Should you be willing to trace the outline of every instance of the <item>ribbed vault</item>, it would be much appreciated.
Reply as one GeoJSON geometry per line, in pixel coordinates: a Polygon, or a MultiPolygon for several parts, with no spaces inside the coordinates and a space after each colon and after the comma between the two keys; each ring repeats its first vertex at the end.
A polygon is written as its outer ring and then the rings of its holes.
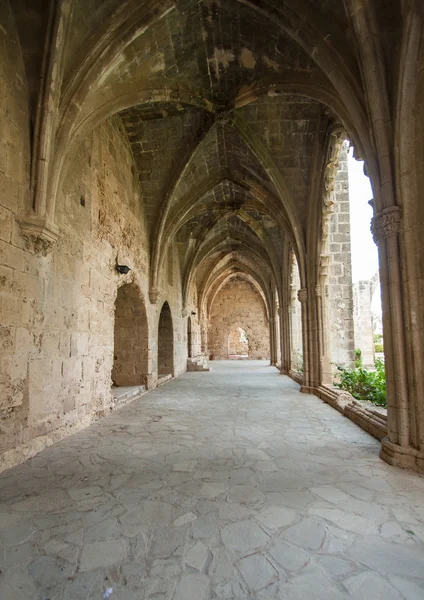
{"type": "MultiPolygon", "coordinates": [[[[149,243],[149,271],[150,301],[157,302],[170,248],[177,246],[184,309],[194,285],[205,311],[209,292],[225,273],[213,263],[238,253],[232,268],[246,273],[260,286],[272,319],[277,309],[273,296],[282,307],[286,295],[289,248],[297,255],[302,286],[318,262],[324,161],[333,127],[343,127],[368,162],[368,171],[376,173],[366,107],[349,18],[339,2],[308,0],[240,0],[217,2],[213,0],[148,0],[141,3],[137,0],[95,2],[89,11],[84,0],[64,0],[63,19],[72,14],[74,36],[68,30],[66,49],[60,59],[61,87],[57,94],[56,147],[50,161],[42,162],[40,174],[46,195],[42,209],[54,220],[54,206],[77,148],[92,129],[114,114],[129,143],[143,203],[149,243]],[[207,265],[214,264],[206,282],[203,276],[207,265]]],[[[42,188],[34,184],[35,195],[42,188]]]]}

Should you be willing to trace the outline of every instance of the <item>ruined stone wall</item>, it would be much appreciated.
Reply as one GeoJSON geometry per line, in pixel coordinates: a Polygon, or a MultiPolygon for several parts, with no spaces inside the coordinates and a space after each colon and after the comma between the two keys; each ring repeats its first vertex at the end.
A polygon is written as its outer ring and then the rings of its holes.
{"type": "Polygon", "coordinates": [[[364,366],[374,366],[374,340],[373,325],[371,305],[371,281],[366,281],[362,280],[357,282],[353,286],[354,316],[354,325],[355,349],[360,349],[364,366]]]}
{"type": "Polygon", "coordinates": [[[213,355],[215,359],[228,359],[228,339],[231,331],[239,327],[245,330],[248,336],[249,346],[249,359],[270,359],[270,346],[269,327],[264,302],[259,293],[250,283],[243,279],[237,278],[224,285],[218,293],[213,303],[209,320],[209,331],[208,335],[209,349],[209,354],[213,355]]]}
{"type": "Polygon", "coordinates": [[[354,359],[354,335],[353,312],[352,274],[351,259],[350,224],[349,190],[347,156],[348,145],[344,142],[339,157],[339,164],[335,181],[334,200],[334,211],[331,217],[329,239],[329,247],[330,253],[328,290],[329,296],[329,309],[328,313],[329,319],[331,355],[331,361],[338,364],[351,365],[354,359]]]}
{"type": "MultiPolygon", "coordinates": [[[[175,256],[173,277],[169,277],[166,264],[159,282],[160,300],[153,306],[148,299],[148,237],[146,232],[143,201],[140,195],[137,177],[127,139],[118,117],[103,123],[82,144],[57,203],[56,220],[61,236],[46,257],[27,248],[16,221],[25,209],[23,199],[28,193],[28,141],[25,135],[23,74],[0,60],[4,94],[0,95],[0,128],[4,134],[0,142],[0,199],[2,219],[0,249],[1,321],[1,416],[0,469],[17,463],[58,439],[85,425],[114,406],[111,392],[114,349],[115,302],[118,286],[133,281],[146,308],[149,335],[146,380],[147,386],[155,386],[157,378],[157,331],[160,308],[165,300],[169,301],[174,323],[174,374],[184,373],[186,364],[185,334],[181,317],[181,297],[179,264],[175,256]],[[119,275],[115,268],[116,261],[132,267],[128,275],[119,275]]],[[[20,63],[12,56],[13,65],[20,63]]]]}

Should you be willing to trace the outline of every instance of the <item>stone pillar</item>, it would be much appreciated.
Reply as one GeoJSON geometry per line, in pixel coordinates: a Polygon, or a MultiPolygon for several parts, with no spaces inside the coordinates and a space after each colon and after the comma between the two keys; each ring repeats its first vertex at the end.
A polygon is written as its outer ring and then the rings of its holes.
{"type": "Polygon", "coordinates": [[[276,363],[276,357],[277,353],[276,349],[275,320],[272,316],[269,320],[270,338],[270,365],[275,367],[276,363]]]}
{"type": "Polygon", "coordinates": [[[311,393],[310,378],[310,362],[309,341],[310,329],[308,325],[309,318],[308,311],[308,290],[305,288],[298,290],[297,296],[301,306],[302,337],[303,359],[303,384],[300,390],[302,392],[311,393]]]}
{"type": "Polygon", "coordinates": [[[383,316],[383,330],[385,345],[385,357],[387,390],[388,436],[383,440],[380,456],[389,463],[395,465],[424,469],[424,453],[414,447],[415,413],[415,407],[411,406],[408,395],[408,386],[406,360],[405,329],[403,314],[403,299],[401,273],[401,263],[399,243],[399,236],[401,229],[401,216],[399,207],[390,207],[375,215],[371,223],[371,230],[379,251],[380,276],[383,316]]]}
{"type": "Polygon", "coordinates": [[[328,279],[329,259],[328,255],[322,254],[320,257],[319,279],[321,283],[319,287],[318,310],[319,343],[320,349],[320,375],[321,383],[329,385],[333,383],[332,367],[331,362],[331,350],[329,320],[330,322],[329,299],[329,290],[328,279]]]}

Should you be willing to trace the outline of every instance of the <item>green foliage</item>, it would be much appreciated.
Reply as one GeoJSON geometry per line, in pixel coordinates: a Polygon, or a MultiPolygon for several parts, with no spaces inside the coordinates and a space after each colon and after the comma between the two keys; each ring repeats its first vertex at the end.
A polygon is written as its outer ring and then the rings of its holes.
{"type": "Polygon", "coordinates": [[[383,344],[379,343],[375,343],[374,348],[375,352],[382,353],[380,352],[384,352],[384,349],[383,344]]]}
{"type": "Polygon", "coordinates": [[[359,400],[369,401],[379,406],[386,406],[386,381],[384,361],[378,359],[375,364],[375,370],[368,370],[363,367],[361,358],[355,353],[356,357],[355,364],[355,368],[345,368],[339,365],[337,367],[340,381],[335,385],[341,389],[348,391],[354,397],[359,400]]]}
{"type": "Polygon", "coordinates": [[[382,343],[382,334],[378,333],[375,333],[374,336],[374,343],[377,344],[382,343]]]}

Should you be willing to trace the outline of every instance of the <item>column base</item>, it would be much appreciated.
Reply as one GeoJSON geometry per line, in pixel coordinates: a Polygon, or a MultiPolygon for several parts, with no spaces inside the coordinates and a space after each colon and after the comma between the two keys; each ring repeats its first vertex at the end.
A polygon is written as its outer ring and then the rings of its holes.
{"type": "Polygon", "coordinates": [[[424,453],[410,446],[406,447],[400,446],[391,442],[386,436],[382,441],[382,447],[380,453],[380,457],[390,465],[405,468],[412,469],[419,472],[424,472],[424,453]]]}
{"type": "Polygon", "coordinates": [[[316,392],[316,388],[308,386],[302,385],[299,391],[302,393],[313,394],[316,392]]]}

